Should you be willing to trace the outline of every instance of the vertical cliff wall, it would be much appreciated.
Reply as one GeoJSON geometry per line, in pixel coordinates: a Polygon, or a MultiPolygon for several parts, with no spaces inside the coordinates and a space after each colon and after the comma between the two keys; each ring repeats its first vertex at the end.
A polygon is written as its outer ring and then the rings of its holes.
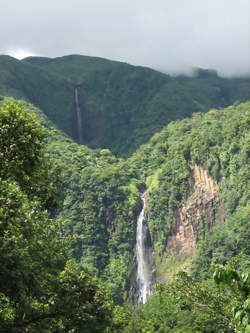
{"type": "Polygon", "coordinates": [[[205,228],[210,229],[214,226],[216,219],[216,207],[219,206],[220,217],[222,221],[225,219],[225,213],[222,202],[217,202],[218,185],[216,181],[210,177],[207,171],[201,165],[195,165],[190,176],[189,183],[189,192],[187,198],[183,204],[182,207],[175,210],[170,234],[167,241],[166,249],[167,253],[174,254],[181,254],[184,256],[189,256],[194,253],[196,242],[200,229],[205,228]]]}

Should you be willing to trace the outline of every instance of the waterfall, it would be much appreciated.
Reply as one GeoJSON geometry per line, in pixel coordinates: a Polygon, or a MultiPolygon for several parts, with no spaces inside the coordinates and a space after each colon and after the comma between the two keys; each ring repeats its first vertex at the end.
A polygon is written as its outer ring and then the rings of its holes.
{"type": "Polygon", "coordinates": [[[74,91],[75,101],[76,112],[77,120],[77,126],[78,142],[79,144],[83,144],[83,136],[82,119],[82,115],[79,103],[78,90],[78,89],[76,86],[74,91]]]}
{"type": "Polygon", "coordinates": [[[152,272],[151,267],[149,260],[150,256],[149,250],[147,242],[147,235],[148,231],[147,229],[145,213],[146,205],[146,198],[144,193],[141,197],[143,203],[143,207],[138,218],[137,223],[136,247],[137,255],[137,275],[138,297],[138,303],[144,304],[147,298],[151,293],[152,272]]]}

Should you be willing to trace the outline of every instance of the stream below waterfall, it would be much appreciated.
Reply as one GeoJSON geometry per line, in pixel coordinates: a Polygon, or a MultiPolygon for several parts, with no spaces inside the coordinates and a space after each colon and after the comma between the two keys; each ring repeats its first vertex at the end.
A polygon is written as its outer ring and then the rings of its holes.
{"type": "Polygon", "coordinates": [[[137,221],[136,247],[137,261],[137,277],[138,299],[138,303],[145,304],[147,297],[151,294],[152,286],[152,268],[150,263],[151,249],[148,244],[147,239],[148,231],[146,221],[146,195],[145,193],[140,196],[143,202],[143,206],[137,221]]]}

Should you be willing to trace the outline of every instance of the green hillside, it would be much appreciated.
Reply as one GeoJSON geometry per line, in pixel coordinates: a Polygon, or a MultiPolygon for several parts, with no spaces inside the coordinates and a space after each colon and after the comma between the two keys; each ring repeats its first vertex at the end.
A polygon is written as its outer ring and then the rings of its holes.
{"type": "Polygon", "coordinates": [[[56,58],[33,57],[29,57],[22,60],[22,62],[38,66],[49,71],[49,72],[53,72],[72,80],[75,84],[79,84],[89,77],[93,73],[98,71],[99,72],[111,69],[122,64],[122,63],[101,58],[97,57],[93,57],[78,55],[70,55],[56,58]]]}
{"type": "Polygon", "coordinates": [[[50,73],[32,65],[24,63],[8,56],[0,56],[0,95],[5,96],[11,96],[17,98],[22,98],[40,107],[45,114],[52,120],[54,124],[59,126],[65,133],[71,133],[72,137],[75,137],[76,127],[76,119],[75,115],[72,111],[74,107],[73,88],[72,83],[57,74],[50,73]]]}
{"type": "Polygon", "coordinates": [[[73,331],[77,328],[80,332],[103,332],[107,327],[111,327],[111,321],[113,304],[108,291],[98,279],[87,272],[85,268],[73,261],[70,255],[68,238],[62,236],[62,227],[64,222],[54,217],[55,209],[59,205],[60,191],[60,176],[57,168],[45,152],[44,140],[47,131],[39,123],[33,111],[37,114],[42,121],[47,121],[39,111],[12,100],[4,100],[0,106],[0,274],[0,332],[62,332],[73,331]]]}
{"type": "Polygon", "coordinates": [[[142,308],[137,309],[115,307],[114,319],[114,332],[145,332],[145,327],[151,332],[219,332],[232,332],[236,326],[244,333],[249,321],[249,314],[246,309],[249,295],[249,280],[244,272],[248,272],[250,263],[249,229],[249,122],[250,102],[243,104],[238,104],[222,110],[212,110],[205,114],[198,113],[191,118],[171,123],[160,132],[154,135],[149,143],[139,148],[133,156],[126,160],[117,159],[107,150],[92,151],[90,155],[70,141],[62,149],[60,141],[49,143],[50,156],[57,161],[63,160],[65,194],[63,206],[58,215],[68,222],[64,231],[72,237],[72,255],[93,273],[99,275],[108,285],[115,303],[120,304],[135,297],[135,247],[136,221],[141,208],[140,194],[148,189],[147,210],[147,219],[151,241],[155,254],[156,282],[164,283],[142,308]],[[194,229],[195,248],[193,252],[180,251],[176,246],[170,253],[166,249],[170,241],[176,211],[184,205],[191,205],[190,213],[196,214],[196,205],[201,205],[201,214],[197,221],[191,217],[187,221],[194,229]],[[218,193],[209,203],[204,196],[196,198],[197,194],[191,195],[190,178],[195,165],[202,167],[218,187],[218,193]],[[218,275],[217,281],[226,284],[220,290],[211,280],[214,269],[218,275]],[[225,268],[218,266],[212,269],[211,264],[224,265],[236,257],[237,259],[225,268]],[[238,285],[231,281],[233,275],[237,277],[238,285]],[[183,270],[188,271],[190,275],[183,273],[172,277],[183,270]],[[242,317],[233,318],[239,311],[242,317]],[[85,161],[80,157],[84,153],[85,161]]]}
{"type": "MultiPolygon", "coordinates": [[[[148,223],[155,249],[161,257],[167,245],[175,215],[184,205],[190,215],[186,220],[194,224],[195,219],[191,214],[197,214],[197,206],[201,213],[198,220],[198,227],[195,231],[195,240],[198,245],[194,262],[192,269],[194,276],[201,278],[211,276],[210,267],[212,261],[223,264],[242,251],[248,256],[250,255],[247,240],[249,236],[249,209],[248,204],[249,184],[249,103],[231,106],[223,110],[212,110],[205,114],[197,113],[192,118],[171,123],[160,132],[154,135],[147,145],[142,146],[128,161],[129,165],[134,167],[147,185],[148,189],[148,223]],[[199,193],[192,193],[194,184],[193,174],[194,166],[205,171],[210,180],[214,182],[214,186],[218,186],[216,194],[213,198],[207,200],[206,188],[198,188],[199,193]]],[[[162,271],[176,269],[185,259],[185,253],[175,258],[167,256],[159,261],[162,271]]],[[[189,257],[186,266],[190,267],[189,257]]]]}
{"type": "Polygon", "coordinates": [[[248,332],[250,319],[249,306],[249,268],[250,264],[249,231],[249,148],[250,102],[240,103],[250,99],[250,78],[219,78],[215,71],[197,69],[194,78],[180,76],[174,77],[149,69],[103,59],[73,55],[54,59],[33,57],[20,61],[7,56],[0,56],[0,96],[13,96],[9,98],[0,97],[0,321],[0,332],[100,332],[112,333],[213,332],[248,332]],[[145,193],[148,232],[146,241],[151,260],[155,290],[145,305],[137,307],[138,293],[136,251],[137,220],[142,208],[141,193],[145,193]],[[82,123],[84,145],[78,144],[75,92],[77,87],[82,123]],[[12,97],[24,100],[16,102],[12,97]]]}
{"type": "Polygon", "coordinates": [[[213,109],[206,113],[196,113],[191,117],[171,123],[153,136],[149,142],[141,147],[128,159],[117,158],[107,149],[92,150],[85,146],[76,144],[72,139],[55,127],[42,111],[27,103],[19,103],[6,99],[1,101],[0,114],[0,183],[1,187],[0,204],[1,265],[0,304],[0,318],[4,325],[3,330],[19,332],[27,328],[27,332],[35,332],[38,328],[44,331],[64,331],[68,329],[91,332],[126,332],[189,332],[247,332],[248,318],[249,279],[246,273],[250,265],[249,234],[248,184],[249,180],[249,128],[250,102],[238,104],[219,110],[213,109]],[[159,284],[155,293],[144,306],[137,309],[123,303],[135,298],[136,286],[135,273],[136,269],[135,250],[137,218],[141,209],[140,193],[147,191],[147,221],[149,229],[149,240],[154,248],[155,280],[159,284]],[[183,236],[180,232],[179,227],[194,231],[183,236]],[[213,283],[211,267],[214,263],[215,278],[213,283]],[[106,285],[112,296],[112,301],[102,283],[106,285]],[[39,125],[34,114],[45,128],[39,125]],[[122,305],[114,307],[113,302],[122,305]]]}
{"type": "MultiPolygon", "coordinates": [[[[215,217],[213,223],[219,226],[214,229],[217,233],[210,233],[210,222],[207,216],[201,216],[199,229],[196,236],[199,245],[197,255],[193,265],[193,274],[202,277],[208,277],[212,259],[222,264],[241,251],[248,255],[250,254],[246,243],[248,226],[245,220],[248,188],[242,184],[247,184],[248,174],[248,129],[247,115],[249,111],[249,103],[236,105],[224,110],[213,110],[204,115],[200,113],[190,118],[170,124],[152,138],[148,144],[141,147],[133,156],[126,160],[115,158],[107,149],[91,150],[86,147],[75,144],[71,139],[55,129],[51,123],[39,113],[37,109],[32,108],[49,130],[46,149],[56,169],[61,169],[64,191],[62,208],[57,213],[68,222],[64,232],[72,234],[72,255],[84,264],[91,271],[110,281],[117,301],[121,302],[125,291],[130,285],[134,267],[133,260],[137,217],[141,208],[140,193],[148,188],[148,225],[155,250],[160,279],[169,274],[172,269],[166,270],[167,263],[176,269],[186,263],[186,256],[166,257],[164,251],[172,225],[175,210],[184,203],[190,190],[189,178],[194,166],[199,165],[203,167],[219,186],[217,195],[210,207],[215,217]],[[217,212],[222,201],[229,227],[220,229],[221,215],[217,212]]],[[[190,268],[190,256],[185,265],[190,268]]]]}
{"type": "Polygon", "coordinates": [[[180,76],[174,77],[143,67],[139,67],[100,58],[72,55],[53,59],[37,57],[31,57],[21,61],[5,56],[0,56],[0,94],[6,96],[22,97],[39,107],[54,123],[60,129],[77,141],[77,121],[74,97],[74,88],[78,86],[79,99],[82,117],[83,138],[86,145],[92,148],[109,148],[116,156],[127,156],[132,154],[141,144],[146,143],[155,132],[160,130],[170,121],[190,116],[195,112],[206,112],[212,107],[224,107],[238,101],[247,101],[250,97],[250,83],[249,78],[224,79],[217,76],[216,71],[196,70],[196,76],[192,78],[180,76]]]}

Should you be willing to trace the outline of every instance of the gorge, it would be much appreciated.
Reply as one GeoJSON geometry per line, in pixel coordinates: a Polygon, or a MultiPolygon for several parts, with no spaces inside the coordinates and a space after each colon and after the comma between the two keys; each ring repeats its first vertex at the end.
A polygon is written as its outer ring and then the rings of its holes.
{"type": "Polygon", "coordinates": [[[16,69],[8,72],[8,66],[2,66],[4,75],[0,76],[0,92],[3,96],[24,97],[23,101],[0,97],[0,219],[1,249],[0,268],[0,332],[12,331],[13,324],[28,332],[54,332],[78,329],[88,332],[83,325],[86,312],[85,301],[91,305],[88,326],[91,332],[105,332],[105,328],[96,329],[91,319],[96,312],[96,325],[104,325],[106,315],[112,317],[112,333],[173,332],[232,332],[229,321],[231,304],[236,303],[239,309],[244,300],[231,292],[221,293],[212,283],[212,263],[221,266],[240,255],[239,268],[243,273],[249,266],[249,208],[248,204],[249,156],[249,103],[235,103],[235,95],[242,102],[249,96],[249,79],[228,81],[217,77],[177,78],[165,78],[161,88],[163,76],[147,70],[118,65],[84,77],[75,77],[90,67],[77,65],[70,81],[64,79],[72,69],[60,76],[53,73],[59,61],[62,66],[76,64],[76,57],[56,60],[33,59],[18,63],[3,57],[2,62],[16,69]],[[21,69],[26,73],[22,80],[28,86],[14,85],[16,73],[22,74],[21,69]],[[222,99],[225,94],[232,105],[224,109],[222,99]],[[220,107],[205,113],[211,105],[220,107]],[[51,87],[52,73],[55,77],[55,86],[51,87]],[[33,73],[37,67],[37,75],[29,76],[29,72],[33,73]],[[197,87],[203,87],[196,97],[197,87]],[[47,65],[54,70],[48,74],[47,65]],[[175,121],[161,128],[171,119],[175,121]],[[47,89],[52,94],[50,99],[47,95],[47,89]],[[2,321],[6,329],[1,331],[2,321]],[[147,142],[153,131],[154,136],[147,142]],[[218,314],[217,303],[221,310],[218,314]]]}

